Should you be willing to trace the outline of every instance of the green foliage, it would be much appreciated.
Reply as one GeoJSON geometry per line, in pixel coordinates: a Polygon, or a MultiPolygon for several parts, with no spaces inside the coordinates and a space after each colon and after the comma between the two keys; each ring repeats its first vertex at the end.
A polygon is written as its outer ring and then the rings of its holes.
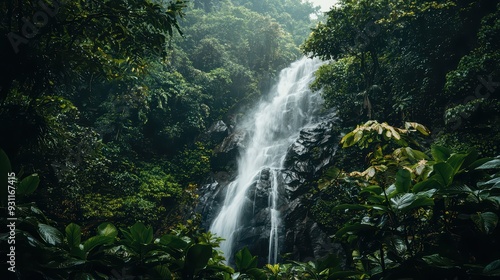
{"type": "MultiPolygon", "coordinates": [[[[224,264],[224,258],[217,249],[222,239],[214,236],[210,233],[199,232],[196,226],[190,221],[167,234],[156,237],[152,227],[139,222],[129,227],[118,230],[112,223],[105,222],[98,225],[93,235],[74,223],[69,223],[65,228],[63,233],[54,226],[33,203],[17,205],[16,238],[16,274],[19,279],[35,279],[39,278],[60,279],[107,279],[119,275],[123,277],[155,279],[307,279],[335,279],[339,277],[348,277],[362,274],[352,271],[341,271],[340,260],[332,256],[315,262],[304,263],[294,262],[285,264],[267,265],[265,269],[257,268],[257,257],[251,255],[246,247],[236,253],[236,270],[224,264]]],[[[9,233],[1,233],[0,240],[3,246],[9,239],[9,233]]],[[[492,264],[487,271],[494,271],[492,264]]],[[[2,218],[2,222],[6,222],[6,218],[2,218]]],[[[1,207],[4,212],[6,207],[1,207]]]]}
{"type": "Polygon", "coordinates": [[[341,144],[343,144],[343,148],[346,148],[355,145],[355,144],[363,148],[368,148],[369,146],[376,145],[379,147],[381,142],[390,142],[400,146],[405,147],[410,144],[417,144],[413,137],[408,136],[410,132],[418,132],[426,137],[430,132],[427,128],[420,124],[412,122],[405,122],[405,129],[397,128],[390,126],[386,123],[381,124],[376,121],[369,121],[360,126],[359,125],[351,132],[345,135],[341,140],[341,144]]]}
{"type": "Polygon", "coordinates": [[[1,193],[3,196],[1,199],[1,206],[8,208],[10,213],[15,213],[16,209],[16,201],[18,197],[23,198],[31,194],[38,188],[40,181],[38,174],[33,174],[26,176],[21,179],[17,176],[22,176],[22,171],[21,174],[12,172],[12,168],[10,160],[7,154],[0,147],[0,172],[3,172],[0,176],[6,184],[1,193]],[[15,209],[12,211],[9,209],[15,209]]]}
{"type": "Polygon", "coordinates": [[[178,170],[178,177],[180,181],[192,183],[202,179],[207,174],[210,172],[210,159],[212,154],[212,150],[207,148],[206,145],[201,142],[195,142],[194,147],[190,148],[186,147],[178,156],[176,159],[176,164],[175,168],[178,170]]]}
{"type": "MultiPolygon", "coordinates": [[[[145,277],[153,279],[205,279],[203,275],[211,275],[220,277],[231,274],[234,270],[222,264],[223,259],[215,249],[219,241],[212,238],[201,238],[207,235],[201,235],[199,240],[205,242],[197,242],[197,237],[180,236],[167,234],[155,239],[152,227],[137,223],[127,229],[121,229],[121,236],[116,227],[110,223],[102,223],[97,227],[96,234],[83,240],[81,227],[73,223],[66,226],[64,235],[54,227],[49,225],[39,210],[32,205],[19,205],[19,213],[16,234],[16,246],[19,250],[16,256],[16,271],[23,279],[28,278],[47,277],[53,279],[77,279],[81,277],[88,279],[106,279],[119,273],[124,277],[145,277]]],[[[1,242],[7,242],[8,233],[2,233],[0,237],[1,242]]]]}
{"type": "MultiPolygon", "coordinates": [[[[342,121],[350,124],[349,120],[359,118],[360,111],[362,111],[364,106],[364,99],[362,95],[359,91],[360,75],[353,75],[353,73],[358,73],[360,65],[356,62],[356,58],[352,56],[340,58],[330,63],[321,66],[316,73],[316,79],[311,85],[312,89],[317,90],[322,90],[325,97],[326,106],[331,107],[335,107],[343,117],[342,121]]],[[[356,120],[351,123],[356,123],[356,120]]]]}
{"type": "MultiPolygon", "coordinates": [[[[176,230],[156,238],[152,227],[139,222],[120,231],[111,223],[102,223],[96,227],[96,235],[83,234],[79,225],[72,223],[67,225],[63,234],[47,220],[41,211],[32,204],[18,205],[17,249],[21,247],[17,271],[27,277],[74,278],[102,279],[120,273],[124,276],[170,279],[363,279],[369,276],[393,278],[407,277],[420,273],[450,277],[461,273],[480,276],[494,276],[498,274],[498,249],[477,248],[478,243],[491,246],[491,240],[498,238],[498,218],[500,207],[499,178],[500,157],[494,158],[477,159],[477,153],[456,153],[444,147],[432,146],[432,157],[426,156],[428,160],[420,159],[420,153],[403,153],[394,151],[386,156],[374,155],[372,162],[384,162],[389,166],[398,166],[398,172],[387,174],[389,169],[379,169],[362,177],[358,171],[347,176],[338,170],[325,174],[334,182],[342,181],[346,184],[359,188],[359,202],[339,205],[333,208],[334,212],[352,212],[335,236],[348,252],[347,266],[342,265],[342,259],[331,255],[319,260],[304,263],[292,261],[284,264],[266,265],[264,269],[257,268],[257,259],[245,248],[235,254],[236,271],[223,263],[224,259],[216,249],[221,239],[182,225],[176,230]],[[418,185],[430,181],[435,182],[423,188],[418,185]],[[442,244],[442,239],[451,238],[448,243],[442,244]],[[475,263],[470,263],[470,257],[474,259],[475,263]],[[480,183],[473,184],[479,177],[480,183]],[[418,165],[410,164],[418,160],[418,165]],[[463,253],[470,255],[464,258],[463,253]]],[[[7,242],[8,233],[0,235],[0,242],[7,242]]],[[[364,138],[376,137],[376,135],[364,135],[364,138]]]]}
{"type": "MultiPolygon", "coordinates": [[[[496,39],[498,32],[499,4],[489,1],[440,1],[420,0],[411,2],[379,0],[375,1],[356,0],[352,1],[341,1],[327,13],[326,21],[318,24],[301,48],[306,55],[335,60],[321,67],[312,88],[322,89],[327,105],[336,108],[346,130],[358,123],[373,119],[383,120],[392,123],[399,123],[412,119],[440,132],[444,126],[451,136],[472,131],[479,134],[485,143],[491,134],[498,135],[498,127],[494,123],[498,121],[498,98],[494,94],[499,87],[494,78],[499,76],[498,60],[499,54],[496,39]]],[[[447,146],[459,148],[459,144],[448,141],[447,146]]]]}
{"type": "MultiPolygon", "coordinates": [[[[332,256],[315,262],[304,263],[294,262],[286,264],[267,265],[265,269],[256,268],[257,257],[251,255],[247,247],[236,253],[236,271],[223,263],[224,258],[216,248],[222,240],[208,233],[176,231],[155,238],[152,227],[139,222],[119,232],[112,223],[103,223],[97,226],[96,234],[84,239],[81,227],[73,223],[67,224],[64,234],[54,227],[49,225],[41,212],[31,204],[19,206],[20,211],[18,228],[16,234],[16,248],[22,249],[16,256],[17,263],[16,270],[21,279],[42,277],[54,279],[106,279],[120,275],[124,277],[141,277],[149,279],[297,279],[337,279],[362,274],[352,271],[340,271],[340,260],[332,256]]],[[[2,243],[7,241],[8,233],[2,233],[0,237],[2,243]]],[[[187,229],[184,225],[180,229],[187,229]]]]}
{"type": "MultiPolygon", "coordinates": [[[[26,170],[29,175],[15,185],[22,201],[39,187],[41,196],[31,196],[61,223],[51,222],[35,204],[18,204],[18,260],[22,277],[33,279],[106,279],[120,274],[155,279],[322,279],[356,278],[453,277],[462,274],[491,278],[499,275],[498,218],[500,205],[498,159],[477,157],[498,155],[498,98],[496,94],[499,59],[499,6],[495,1],[389,1],[341,0],[314,29],[301,50],[308,55],[334,60],[319,69],[313,88],[322,90],[328,106],[337,108],[345,129],[364,122],[342,138],[342,146],[368,149],[368,167],[363,171],[327,170],[314,193],[319,199],[311,208],[313,216],[332,232],[348,254],[346,261],[331,257],[306,263],[292,262],[256,268],[255,258],[245,248],[236,254],[237,271],[223,264],[224,259],[216,249],[220,239],[198,231],[191,221],[168,234],[153,233],[153,227],[164,232],[183,217],[195,198],[196,185],[210,170],[211,143],[198,142],[197,137],[212,121],[233,118],[241,108],[258,98],[280,69],[299,56],[296,46],[309,31],[310,15],[318,11],[310,3],[297,0],[207,1],[117,1],[66,1],[34,37],[20,44],[17,56],[7,35],[1,44],[7,59],[0,80],[0,118],[2,135],[1,146],[14,158],[13,167],[26,170]],[[418,136],[427,136],[431,132],[419,122],[442,132],[428,152],[418,136]],[[184,37],[173,36],[185,11],[190,11],[183,23],[184,37]],[[404,128],[391,127],[386,123],[405,123],[404,128]],[[98,225],[94,236],[87,229],[98,225]],[[57,228],[66,221],[64,234],[57,228]]],[[[19,18],[30,17],[39,10],[37,2],[8,1],[0,5],[5,16],[0,25],[1,34],[23,33],[19,18]]],[[[338,163],[350,170],[364,158],[353,152],[339,153],[350,164],[338,163]]],[[[13,169],[4,151],[0,152],[1,177],[13,169]]],[[[1,242],[7,242],[7,234],[0,235],[1,242]]]]}
{"type": "Polygon", "coordinates": [[[242,271],[250,270],[251,269],[256,267],[257,265],[257,257],[251,255],[250,251],[246,247],[236,253],[235,256],[235,263],[238,269],[242,271]]]}
{"type": "Polygon", "coordinates": [[[319,7],[315,7],[310,3],[297,0],[274,0],[276,1],[260,0],[245,1],[239,0],[233,0],[232,3],[243,5],[249,9],[276,19],[285,30],[291,34],[296,44],[299,45],[310,32],[311,23],[310,16],[319,14],[319,7]]]}
{"type": "MultiPolygon", "coordinates": [[[[348,261],[354,268],[375,277],[393,278],[410,277],[418,272],[430,275],[438,274],[448,278],[463,274],[474,275],[486,275],[491,262],[499,257],[497,248],[488,247],[498,238],[499,193],[496,187],[500,173],[498,171],[498,159],[485,158],[479,159],[477,152],[456,153],[447,148],[433,145],[428,153],[405,147],[406,142],[397,142],[409,135],[385,124],[385,130],[398,133],[400,137],[379,138],[379,129],[373,129],[373,133],[367,133],[350,140],[349,145],[368,143],[377,143],[375,151],[370,154],[370,167],[363,172],[339,173],[334,179],[323,183],[323,189],[334,188],[337,182],[344,185],[358,186],[358,200],[343,204],[338,204],[331,209],[337,214],[352,213],[346,217],[342,216],[345,224],[338,226],[334,237],[341,242],[347,251],[348,261]]],[[[342,139],[344,143],[361,131],[359,127],[342,139]]],[[[427,132],[426,128],[414,123],[413,128],[418,131],[427,132]]]]}
{"type": "MultiPolygon", "coordinates": [[[[195,197],[196,184],[209,172],[212,143],[201,143],[196,139],[214,121],[233,119],[236,112],[260,97],[262,91],[268,89],[276,72],[300,56],[296,42],[301,41],[308,31],[309,15],[315,11],[311,4],[298,1],[282,1],[265,5],[278,7],[271,12],[239,1],[214,2],[120,0],[95,2],[79,1],[64,3],[44,26],[39,26],[37,35],[18,45],[19,53],[15,54],[7,35],[1,43],[7,59],[0,80],[0,110],[1,134],[11,135],[0,140],[0,146],[16,159],[16,165],[40,176],[41,195],[35,198],[51,216],[67,221],[96,223],[105,220],[111,220],[118,225],[129,224],[138,221],[167,228],[178,222],[195,197]],[[56,50],[58,56],[46,56],[56,50]]],[[[0,23],[0,32],[22,34],[22,25],[16,19],[26,17],[30,20],[40,9],[37,3],[22,4],[10,0],[1,4],[6,19],[0,23]]],[[[56,1],[47,1],[48,5],[56,9],[56,1]]]]}
{"type": "Polygon", "coordinates": [[[185,259],[184,274],[188,279],[191,278],[198,273],[207,266],[208,262],[212,256],[212,250],[213,250],[211,246],[206,244],[196,244],[191,246],[187,252],[185,259]]]}
{"type": "Polygon", "coordinates": [[[33,174],[26,177],[19,182],[19,184],[17,188],[17,194],[22,195],[30,194],[34,192],[37,188],[40,181],[38,174],[33,174]]]}
{"type": "MultiPolygon", "coordinates": [[[[178,221],[178,216],[181,210],[178,206],[186,204],[193,199],[190,187],[185,187],[168,172],[166,167],[160,167],[161,162],[153,164],[147,163],[140,163],[140,167],[130,166],[126,168],[129,170],[111,174],[110,182],[100,188],[94,188],[85,191],[81,198],[80,207],[81,207],[79,221],[101,221],[105,220],[112,221],[119,225],[128,224],[139,221],[158,227],[163,224],[164,219],[169,219],[178,221]]],[[[119,170],[127,166],[123,163],[119,170]]]]}
{"type": "Polygon", "coordinates": [[[498,155],[498,99],[497,95],[498,59],[498,3],[489,1],[369,1],[342,1],[328,13],[325,22],[318,24],[301,48],[306,55],[335,60],[321,67],[313,84],[314,89],[322,89],[327,106],[336,108],[346,133],[341,143],[344,147],[359,146],[362,152],[347,149],[336,152],[337,165],[348,171],[326,172],[320,181],[312,211],[315,218],[323,227],[336,236],[346,250],[348,267],[368,274],[375,279],[425,278],[488,277],[486,267],[494,267],[498,249],[490,246],[497,243],[498,192],[494,189],[498,171],[475,169],[487,160],[476,158],[498,155]],[[431,133],[423,126],[410,128],[414,133],[402,133],[401,128],[390,129],[387,123],[404,123],[411,119],[432,129],[434,141],[419,139],[431,133]],[[358,166],[364,157],[369,166],[358,166]],[[354,124],[364,123],[353,130],[354,124]]]}
{"type": "Polygon", "coordinates": [[[465,104],[475,99],[488,98],[495,88],[491,88],[494,84],[487,85],[478,80],[478,76],[487,81],[489,77],[496,77],[500,74],[496,65],[500,59],[498,51],[498,43],[494,38],[499,34],[500,30],[499,10],[497,8],[490,14],[482,18],[480,28],[477,34],[478,44],[470,53],[461,58],[456,70],[451,71],[446,75],[445,94],[452,99],[458,98],[463,99],[469,95],[473,95],[475,98],[471,100],[467,100],[465,104]]]}
{"type": "Polygon", "coordinates": [[[171,175],[165,173],[160,167],[156,166],[152,166],[140,172],[140,178],[141,184],[139,192],[139,197],[146,197],[153,201],[159,202],[163,199],[170,197],[177,199],[181,196],[182,192],[182,188],[175,181],[171,175]]]}

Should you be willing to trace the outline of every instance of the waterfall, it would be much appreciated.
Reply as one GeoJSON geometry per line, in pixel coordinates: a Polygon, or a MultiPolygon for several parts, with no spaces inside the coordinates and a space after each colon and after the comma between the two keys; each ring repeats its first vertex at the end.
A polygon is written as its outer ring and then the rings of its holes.
{"type": "MultiPolygon", "coordinates": [[[[291,64],[291,66],[281,71],[278,82],[272,89],[270,99],[261,101],[254,112],[248,116],[239,127],[249,133],[248,142],[238,161],[238,174],[235,180],[229,184],[222,208],[210,227],[210,231],[225,239],[220,246],[228,261],[232,258],[236,232],[241,223],[242,219],[250,219],[242,216],[243,206],[248,199],[247,194],[249,188],[261,179],[263,170],[268,170],[268,178],[271,183],[268,196],[268,206],[270,218],[269,230],[268,263],[277,263],[279,248],[279,230],[281,225],[279,200],[280,196],[279,179],[288,148],[297,138],[301,129],[309,124],[320,109],[322,100],[318,93],[310,90],[309,85],[314,79],[314,73],[323,62],[317,59],[304,58],[291,64]]],[[[255,213],[255,208],[248,212],[255,213]]]]}

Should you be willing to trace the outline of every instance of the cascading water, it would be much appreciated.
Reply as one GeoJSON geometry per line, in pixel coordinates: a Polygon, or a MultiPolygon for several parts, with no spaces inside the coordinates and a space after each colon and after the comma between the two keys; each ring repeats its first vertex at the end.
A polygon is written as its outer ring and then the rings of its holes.
{"type": "MultiPolygon", "coordinates": [[[[211,225],[210,231],[226,239],[221,243],[220,248],[228,260],[232,258],[235,236],[242,219],[249,217],[242,217],[243,207],[247,199],[247,193],[250,187],[262,176],[262,172],[267,170],[269,174],[271,185],[268,196],[268,203],[270,219],[269,228],[268,262],[276,264],[279,251],[279,231],[280,225],[279,196],[279,178],[288,148],[296,139],[301,129],[310,123],[317,112],[322,101],[318,93],[311,92],[308,85],[314,80],[314,73],[323,62],[317,59],[303,58],[281,72],[277,85],[273,88],[271,100],[261,102],[254,113],[249,115],[241,128],[247,131],[250,140],[238,161],[238,175],[234,181],[229,184],[222,209],[211,225]]],[[[254,209],[250,213],[255,213],[254,209]]]]}

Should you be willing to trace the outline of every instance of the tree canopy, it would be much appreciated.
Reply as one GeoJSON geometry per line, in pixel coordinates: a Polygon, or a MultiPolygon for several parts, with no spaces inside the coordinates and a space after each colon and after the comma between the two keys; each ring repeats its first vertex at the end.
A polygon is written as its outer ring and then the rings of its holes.
{"type": "Polygon", "coordinates": [[[25,170],[41,174],[40,194],[37,199],[45,210],[62,220],[96,222],[104,219],[124,223],[139,221],[169,227],[182,218],[184,209],[189,209],[197,183],[210,169],[211,143],[200,141],[199,136],[213,122],[222,119],[229,123],[238,118],[241,109],[257,100],[272,82],[278,71],[300,56],[298,44],[306,35],[310,22],[309,15],[318,11],[311,4],[298,1],[282,1],[259,6],[260,2],[159,0],[81,1],[48,1],[31,2],[8,0],[1,3],[2,18],[0,28],[2,35],[0,134],[11,136],[0,139],[0,145],[12,159],[15,166],[22,166],[25,170]],[[174,220],[165,226],[164,219],[174,220]]]}
{"type": "MultiPolygon", "coordinates": [[[[154,279],[366,279],[435,278],[494,279],[500,275],[499,234],[499,175],[500,103],[498,93],[500,82],[500,2],[487,0],[341,0],[318,21],[319,7],[302,0],[48,0],[34,1],[10,0],[0,2],[0,136],[0,178],[17,188],[19,227],[14,232],[18,237],[20,278],[108,279],[117,273],[154,279]],[[317,72],[311,88],[322,91],[326,109],[336,108],[338,120],[330,129],[338,134],[340,147],[321,174],[300,185],[308,217],[338,244],[339,252],[305,263],[290,260],[258,269],[257,258],[244,248],[235,254],[235,269],[226,265],[217,247],[221,240],[199,228],[199,216],[192,214],[198,198],[199,185],[211,171],[230,169],[213,160],[215,141],[204,134],[211,125],[222,120],[231,131],[246,110],[266,93],[277,77],[278,71],[303,55],[328,60],[317,72]],[[5,176],[14,170],[19,175],[19,183],[5,176]]],[[[7,190],[2,191],[2,210],[7,210],[7,190]]],[[[0,242],[7,242],[10,233],[1,233],[0,242]]]]}

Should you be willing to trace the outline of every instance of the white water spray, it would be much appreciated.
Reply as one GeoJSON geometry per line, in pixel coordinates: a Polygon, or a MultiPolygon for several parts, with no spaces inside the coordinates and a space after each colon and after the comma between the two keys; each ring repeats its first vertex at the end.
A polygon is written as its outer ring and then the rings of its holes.
{"type": "Polygon", "coordinates": [[[289,147],[297,138],[301,128],[309,124],[314,116],[320,108],[322,102],[319,93],[310,92],[309,85],[314,79],[314,73],[323,62],[317,59],[311,59],[303,58],[282,71],[277,84],[272,91],[273,96],[271,100],[261,102],[255,112],[248,117],[242,128],[249,132],[249,141],[238,162],[238,177],[229,184],[222,209],[210,227],[210,231],[225,239],[220,246],[227,260],[231,260],[233,253],[233,246],[242,216],[242,208],[245,203],[247,191],[259,177],[263,169],[269,169],[271,186],[269,191],[268,204],[270,215],[270,227],[268,263],[276,263],[279,251],[279,235],[280,222],[278,178],[283,167],[283,162],[289,147]]]}

